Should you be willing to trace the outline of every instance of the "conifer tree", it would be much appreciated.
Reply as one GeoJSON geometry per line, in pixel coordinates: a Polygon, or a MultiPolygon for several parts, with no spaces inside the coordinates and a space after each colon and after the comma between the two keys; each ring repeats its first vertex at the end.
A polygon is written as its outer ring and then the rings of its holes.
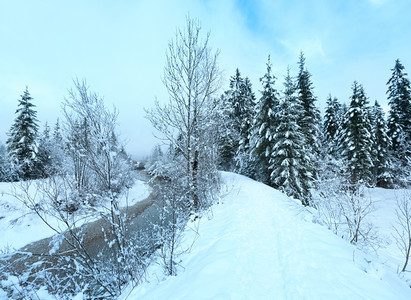
{"type": "Polygon", "coordinates": [[[273,147],[273,136],[278,125],[275,115],[279,105],[278,93],[274,86],[275,80],[275,76],[271,74],[271,68],[270,57],[268,57],[267,68],[266,74],[259,80],[262,82],[263,88],[262,95],[256,106],[256,114],[253,123],[253,132],[252,143],[253,145],[252,154],[255,158],[256,163],[258,170],[258,180],[273,186],[270,176],[271,171],[268,168],[272,153],[273,147]]]}
{"type": "Polygon", "coordinates": [[[309,151],[311,160],[311,165],[310,170],[314,175],[320,149],[320,128],[321,120],[320,113],[315,104],[316,99],[313,93],[313,85],[311,81],[311,74],[307,70],[305,66],[305,58],[303,53],[301,52],[298,65],[299,65],[299,72],[297,78],[297,87],[298,99],[303,108],[303,113],[299,121],[299,125],[302,129],[304,133],[306,147],[309,151]]]}
{"type": "Polygon", "coordinates": [[[229,104],[231,104],[232,110],[232,114],[231,118],[234,126],[234,130],[239,133],[241,125],[241,118],[243,113],[244,101],[244,97],[243,93],[244,89],[244,80],[241,76],[239,69],[237,67],[235,75],[231,77],[230,83],[229,98],[229,104]]]}
{"type": "Polygon", "coordinates": [[[389,138],[387,134],[387,127],[386,122],[384,116],[384,112],[376,100],[373,109],[373,117],[374,121],[373,128],[373,137],[374,135],[373,144],[373,166],[373,174],[376,186],[383,187],[389,187],[392,183],[392,176],[390,162],[390,155],[389,150],[390,142],[389,138]]]}
{"type": "Polygon", "coordinates": [[[254,163],[250,154],[251,150],[251,137],[252,123],[254,118],[255,100],[255,96],[252,90],[252,85],[249,79],[246,77],[243,84],[241,88],[242,102],[243,103],[242,107],[239,132],[239,144],[235,159],[236,161],[236,168],[239,172],[241,174],[254,178],[255,176],[255,172],[254,163]]]}
{"type": "Polygon", "coordinates": [[[37,113],[34,109],[35,105],[30,102],[34,99],[30,95],[27,86],[26,89],[19,100],[18,107],[16,111],[17,116],[8,134],[7,147],[10,156],[13,161],[13,163],[17,165],[19,172],[19,176],[23,179],[28,179],[34,177],[33,168],[36,160],[37,148],[37,144],[38,126],[37,113]]]}
{"type": "Polygon", "coordinates": [[[340,116],[341,112],[341,105],[336,97],[333,98],[330,94],[327,100],[327,107],[325,112],[323,129],[324,133],[323,134],[326,145],[327,151],[330,154],[335,154],[337,147],[337,136],[338,130],[340,126],[341,120],[340,116]]]}
{"type": "Polygon", "coordinates": [[[348,111],[349,109],[347,104],[343,103],[340,110],[339,115],[339,120],[340,120],[338,128],[336,134],[336,149],[335,154],[336,158],[341,158],[344,151],[344,145],[345,133],[348,127],[349,120],[348,119],[348,111]]]}
{"type": "Polygon", "coordinates": [[[59,118],[57,118],[56,123],[53,130],[53,139],[54,143],[61,144],[63,143],[63,138],[61,132],[60,123],[59,118]]]}
{"type": "Polygon", "coordinates": [[[397,58],[394,68],[392,70],[392,75],[387,83],[388,87],[387,91],[390,108],[390,112],[388,120],[388,134],[391,139],[391,146],[395,156],[398,158],[403,159],[407,156],[411,156],[411,91],[410,82],[407,77],[407,73],[404,72],[404,67],[397,58]]]}
{"type": "Polygon", "coordinates": [[[66,160],[66,154],[67,146],[65,145],[63,136],[61,132],[60,122],[57,118],[53,131],[51,139],[52,143],[51,160],[52,161],[51,165],[50,174],[62,174],[67,171],[64,163],[66,160]]]}
{"type": "Polygon", "coordinates": [[[8,157],[6,148],[0,141],[0,182],[3,182],[8,181],[9,170],[8,169],[8,157]]]}
{"type": "Polygon", "coordinates": [[[37,157],[35,166],[36,177],[41,178],[45,178],[49,176],[52,165],[52,154],[53,148],[52,141],[50,137],[50,128],[46,122],[44,128],[44,129],[39,139],[37,157]]]}
{"type": "Polygon", "coordinates": [[[309,190],[311,179],[311,175],[308,169],[309,158],[304,147],[304,137],[302,128],[298,125],[298,121],[302,108],[295,94],[295,87],[288,70],[284,85],[285,85],[284,97],[280,102],[278,110],[276,112],[276,118],[278,126],[273,136],[273,152],[270,160],[271,180],[277,188],[284,191],[288,195],[301,200],[304,205],[309,205],[310,194],[309,190]]]}
{"type": "Polygon", "coordinates": [[[218,164],[220,169],[225,170],[232,171],[234,167],[234,160],[236,148],[235,146],[238,142],[238,137],[236,137],[232,120],[230,118],[232,115],[232,108],[229,103],[228,98],[228,94],[226,90],[220,97],[216,104],[221,117],[221,123],[218,129],[218,164]]]}
{"type": "Polygon", "coordinates": [[[224,130],[222,131],[222,135],[219,140],[220,156],[220,165],[223,169],[233,171],[235,167],[235,157],[238,150],[240,139],[240,134],[244,102],[243,88],[244,80],[241,76],[239,69],[237,67],[235,75],[230,78],[229,90],[226,91],[221,98],[222,104],[222,111],[224,120],[223,124],[224,130]]]}
{"type": "Polygon", "coordinates": [[[346,159],[347,169],[350,179],[350,183],[354,186],[358,183],[369,183],[371,178],[371,168],[373,167],[372,150],[372,135],[370,131],[371,127],[370,125],[367,104],[367,97],[366,97],[362,86],[355,81],[352,88],[353,92],[349,109],[347,112],[345,117],[347,122],[343,134],[343,157],[346,159]]]}
{"type": "Polygon", "coordinates": [[[6,146],[0,143],[0,182],[11,182],[17,180],[18,180],[18,175],[16,167],[11,160],[7,150],[6,146]]]}

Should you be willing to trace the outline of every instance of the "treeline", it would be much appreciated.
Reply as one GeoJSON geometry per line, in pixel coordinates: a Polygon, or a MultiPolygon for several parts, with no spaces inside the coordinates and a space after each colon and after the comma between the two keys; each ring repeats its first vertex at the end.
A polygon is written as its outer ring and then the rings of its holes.
{"type": "MultiPolygon", "coordinates": [[[[339,176],[350,185],[362,184],[384,187],[404,187],[410,184],[411,122],[411,87],[403,66],[397,59],[387,84],[387,93],[390,109],[387,120],[377,101],[370,105],[363,86],[355,81],[353,85],[349,105],[343,104],[335,97],[329,96],[323,121],[317,107],[310,72],[306,69],[304,56],[301,52],[298,64],[298,73],[294,78],[288,69],[281,90],[276,87],[276,78],[272,73],[272,67],[269,58],[266,72],[261,79],[261,96],[257,99],[248,78],[241,75],[239,70],[231,77],[229,88],[214,104],[214,121],[218,119],[217,134],[217,161],[221,169],[239,172],[282,190],[288,195],[298,198],[307,206],[310,198],[310,190],[317,180],[325,176],[339,176]]],[[[102,137],[100,132],[93,138],[91,114],[84,105],[81,119],[72,120],[70,109],[78,113],[79,107],[71,107],[70,101],[65,101],[65,135],[61,134],[61,126],[58,119],[53,129],[46,123],[42,132],[40,133],[35,107],[27,87],[19,101],[15,120],[8,133],[6,145],[0,145],[0,181],[12,181],[42,178],[61,172],[72,172],[76,177],[78,187],[88,184],[92,173],[102,181],[106,181],[95,163],[86,162],[86,152],[100,155],[105,146],[96,151],[90,148],[92,138],[110,142],[108,146],[127,161],[127,155],[119,143],[113,128],[102,137]],[[71,159],[71,166],[66,162],[71,159]]],[[[71,98],[88,98],[86,88],[77,82],[78,95],[71,94],[71,98]]],[[[110,173],[110,158],[103,169],[110,173]]],[[[106,122],[113,122],[115,112],[112,116],[106,116],[106,122]]],[[[111,189],[111,179],[103,184],[111,189]]]]}
{"type": "Polygon", "coordinates": [[[310,190],[320,181],[332,177],[338,177],[347,189],[355,190],[358,185],[386,187],[404,187],[410,185],[411,167],[411,92],[410,83],[400,61],[396,60],[391,77],[387,83],[387,93],[390,109],[387,121],[378,102],[371,106],[362,85],[355,81],[352,86],[352,94],[349,100],[349,105],[340,103],[336,97],[328,96],[325,114],[323,120],[317,107],[310,72],[306,69],[304,56],[301,52],[298,63],[298,73],[294,78],[288,69],[281,89],[277,89],[276,84],[277,79],[272,73],[272,68],[269,57],[266,72],[260,80],[262,85],[261,95],[257,100],[248,77],[242,77],[239,70],[231,77],[229,88],[219,99],[219,105],[221,112],[219,131],[219,167],[225,170],[235,171],[263,182],[301,200],[304,205],[309,205],[311,197],[310,190]]]}

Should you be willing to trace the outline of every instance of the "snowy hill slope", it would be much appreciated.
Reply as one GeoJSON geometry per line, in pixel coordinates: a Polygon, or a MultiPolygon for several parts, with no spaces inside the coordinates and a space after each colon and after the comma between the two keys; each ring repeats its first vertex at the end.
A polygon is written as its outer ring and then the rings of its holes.
{"type": "MultiPolygon", "coordinates": [[[[267,186],[242,176],[223,172],[223,179],[229,192],[222,199],[223,204],[214,205],[212,218],[203,217],[200,221],[198,238],[190,252],[182,256],[182,265],[177,276],[167,277],[162,281],[155,278],[164,278],[158,266],[148,270],[149,283],[142,284],[124,295],[125,299],[411,299],[411,290],[391,271],[386,270],[383,265],[369,260],[365,254],[319,225],[304,220],[305,211],[301,206],[281,193],[267,186]]],[[[194,234],[188,229],[183,243],[188,247],[193,242],[194,234]]]]}

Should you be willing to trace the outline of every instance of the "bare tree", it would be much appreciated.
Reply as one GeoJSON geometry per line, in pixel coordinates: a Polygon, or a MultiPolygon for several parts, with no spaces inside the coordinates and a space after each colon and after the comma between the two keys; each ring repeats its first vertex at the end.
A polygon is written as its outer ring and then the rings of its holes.
{"type": "Polygon", "coordinates": [[[218,51],[213,54],[208,44],[209,40],[209,33],[201,40],[200,32],[201,28],[198,22],[187,17],[185,30],[178,29],[174,38],[169,44],[164,72],[163,82],[167,89],[170,97],[168,105],[162,106],[156,101],[155,107],[147,112],[147,116],[157,130],[162,134],[161,138],[167,141],[185,161],[185,177],[190,205],[193,210],[197,212],[201,205],[200,200],[202,191],[199,185],[199,177],[206,181],[213,172],[214,147],[210,144],[209,133],[212,128],[207,125],[212,123],[213,111],[213,98],[218,90],[220,81],[220,73],[217,66],[218,51]],[[210,170],[207,175],[203,174],[206,169],[210,170]]]}
{"type": "Polygon", "coordinates": [[[401,271],[403,272],[406,270],[411,253],[411,193],[405,192],[399,200],[397,197],[397,203],[396,214],[397,218],[396,223],[397,226],[394,226],[394,231],[393,236],[396,241],[397,246],[403,255],[405,259],[405,261],[401,271]]]}
{"type": "Polygon", "coordinates": [[[342,237],[352,243],[363,249],[371,249],[376,250],[380,244],[375,227],[368,219],[370,214],[374,211],[373,201],[368,197],[364,197],[364,187],[360,185],[356,186],[353,193],[351,187],[343,183],[344,179],[340,176],[329,174],[325,174],[324,171],[319,173],[319,178],[316,183],[317,189],[313,191],[313,203],[317,213],[316,217],[319,222],[325,225],[337,235],[342,237]]]}
{"type": "Polygon", "coordinates": [[[77,183],[79,189],[88,185],[97,186],[97,190],[112,191],[118,190],[124,183],[123,178],[119,175],[124,172],[124,153],[118,139],[118,135],[116,132],[117,118],[118,114],[115,109],[110,110],[105,107],[103,100],[96,93],[90,92],[85,81],[74,80],[75,88],[69,91],[69,97],[64,100],[63,107],[63,112],[65,116],[67,132],[68,148],[72,158],[74,173],[77,183]]]}
{"type": "Polygon", "coordinates": [[[341,195],[338,202],[339,208],[343,217],[346,221],[346,225],[348,229],[348,238],[351,243],[364,247],[365,246],[374,246],[373,242],[375,239],[374,228],[371,223],[367,222],[367,216],[371,214],[374,210],[374,207],[371,199],[363,196],[363,189],[361,186],[356,188],[356,192],[346,192],[341,195]]]}

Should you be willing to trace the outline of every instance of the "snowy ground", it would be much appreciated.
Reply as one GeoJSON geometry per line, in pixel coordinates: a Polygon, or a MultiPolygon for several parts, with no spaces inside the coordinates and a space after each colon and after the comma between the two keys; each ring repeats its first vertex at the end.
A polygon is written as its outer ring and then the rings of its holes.
{"type": "MultiPolygon", "coordinates": [[[[394,273],[403,260],[391,237],[392,225],[395,221],[395,198],[403,192],[399,190],[370,189],[365,192],[373,201],[376,208],[371,219],[378,228],[385,247],[379,250],[378,255],[365,254],[320,225],[312,223],[312,215],[295,202],[277,191],[245,177],[229,173],[222,173],[225,183],[220,204],[216,204],[210,213],[197,222],[190,222],[184,237],[183,248],[187,249],[192,246],[191,251],[180,257],[182,261],[177,277],[166,277],[158,264],[149,268],[147,276],[148,282],[126,292],[122,299],[344,299],[411,299],[411,289],[394,273]],[[194,234],[193,228],[199,229],[199,237],[194,234]],[[195,236],[198,240],[192,245],[195,236]]],[[[29,243],[53,235],[52,231],[42,223],[40,219],[12,196],[12,184],[0,182],[0,250],[17,249],[29,243]]],[[[131,205],[146,198],[150,192],[149,187],[141,181],[137,181],[135,185],[122,200],[122,205],[131,205]]]]}
{"type": "MultiPolygon", "coordinates": [[[[13,196],[19,184],[5,183],[0,183],[0,253],[5,251],[9,252],[20,248],[32,242],[52,236],[55,232],[43,223],[39,217],[28,209],[25,205],[13,196]]],[[[150,193],[150,187],[142,181],[137,180],[134,186],[129,190],[128,194],[123,196],[120,200],[121,207],[130,206],[148,197],[150,193]]],[[[58,226],[58,220],[51,218],[49,220],[53,226],[58,226]]]]}
{"type": "MultiPolygon", "coordinates": [[[[393,190],[378,188],[365,190],[365,196],[371,198],[374,204],[375,210],[370,217],[371,222],[375,225],[380,239],[382,240],[381,247],[378,251],[379,257],[383,264],[395,271],[399,269],[401,270],[404,263],[404,257],[401,253],[396,244],[396,242],[393,236],[394,231],[393,226],[397,226],[396,207],[396,201],[400,199],[406,193],[411,194],[411,190],[393,190]]],[[[407,272],[401,275],[411,283],[411,274],[407,272]]],[[[406,269],[411,270],[411,264],[410,263],[406,269]]]]}
{"type": "MultiPolygon", "coordinates": [[[[209,218],[203,217],[199,222],[199,235],[190,252],[181,256],[182,264],[176,277],[164,277],[160,266],[154,265],[148,271],[147,277],[149,281],[125,293],[124,299],[411,299],[411,289],[399,278],[392,268],[397,263],[390,258],[366,255],[322,226],[312,223],[310,215],[295,202],[279,192],[245,177],[224,172],[226,195],[221,199],[222,204],[215,205],[209,218]]],[[[375,189],[370,191],[380,205],[375,215],[378,223],[384,226],[391,223],[393,210],[385,209],[393,203],[385,200],[392,196],[392,192],[375,189]]],[[[196,223],[190,223],[184,236],[183,248],[191,247],[195,235],[191,227],[196,227],[196,223]]]]}

